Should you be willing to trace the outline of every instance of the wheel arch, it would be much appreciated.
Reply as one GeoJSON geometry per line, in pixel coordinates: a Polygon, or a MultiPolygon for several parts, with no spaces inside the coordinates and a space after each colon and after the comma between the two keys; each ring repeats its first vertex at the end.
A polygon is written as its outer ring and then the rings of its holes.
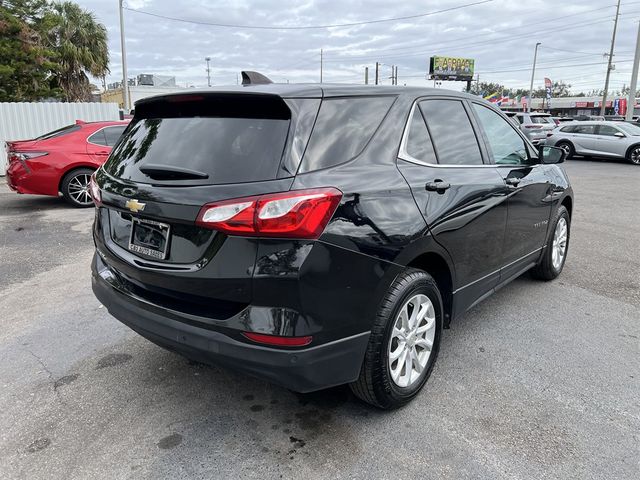
{"type": "Polygon", "coordinates": [[[639,143],[635,143],[629,146],[625,152],[625,154],[624,158],[628,160],[629,159],[629,155],[632,149],[639,147],[640,147],[640,141],[639,143]]]}
{"type": "Polygon", "coordinates": [[[66,176],[75,170],[82,169],[87,168],[85,169],[90,169],[94,171],[100,168],[95,165],[88,163],[82,163],[78,164],[74,164],[69,166],[62,171],[58,179],[58,192],[62,192],[62,184],[66,176]]]}
{"type": "Polygon", "coordinates": [[[453,309],[453,273],[448,263],[443,256],[435,252],[425,252],[416,257],[407,264],[407,267],[415,268],[424,271],[433,277],[440,291],[442,297],[444,312],[444,327],[448,328],[452,319],[453,309]]]}
{"type": "Polygon", "coordinates": [[[564,198],[561,202],[561,205],[564,206],[567,210],[569,215],[569,219],[573,218],[572,217],[573,201],[571,197],[567,195],[564,198]]]}

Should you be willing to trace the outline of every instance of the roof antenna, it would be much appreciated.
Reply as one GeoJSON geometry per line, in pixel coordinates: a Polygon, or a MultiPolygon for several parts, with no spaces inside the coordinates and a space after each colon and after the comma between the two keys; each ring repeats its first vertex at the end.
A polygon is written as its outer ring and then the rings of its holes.
{"type": "Polygon", "coordinates": [[[269,78],[262,74],[254,71],[241,71],[242,79],[242,85],[268,84],[273,83],[269,78]]]}

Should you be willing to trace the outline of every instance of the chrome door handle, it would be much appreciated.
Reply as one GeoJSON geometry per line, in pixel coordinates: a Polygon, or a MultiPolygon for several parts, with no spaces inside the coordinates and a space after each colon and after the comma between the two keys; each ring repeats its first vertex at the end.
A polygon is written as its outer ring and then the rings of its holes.
{"type": "Polygon", "coordinates": [[[443,192],[451,187],[450,183],[442,181],[443,180],[434,180],[436,181],[426,183],[425,188],[428,191],[434,191],[440,193],[445,193],[443,192]]]}

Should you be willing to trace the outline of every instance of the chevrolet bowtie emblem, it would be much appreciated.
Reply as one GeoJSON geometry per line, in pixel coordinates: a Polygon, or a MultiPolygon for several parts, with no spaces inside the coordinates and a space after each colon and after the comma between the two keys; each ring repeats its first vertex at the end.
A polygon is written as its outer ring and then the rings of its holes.
{"type": "Polygon", "coordinates": [[[145,209],[146,204],[140,202],[136,199],[130,199],[132,200],[127,200],[126,204],[125,202],[125,207],[129,209],[132,212],[136,213],[145,209]]]}

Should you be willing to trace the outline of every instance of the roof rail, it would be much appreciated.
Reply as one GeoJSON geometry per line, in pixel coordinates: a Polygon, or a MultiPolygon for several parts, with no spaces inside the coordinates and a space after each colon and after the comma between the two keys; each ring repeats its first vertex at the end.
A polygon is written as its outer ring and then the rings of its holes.
{"type": "Polygon", "coordinates": [[[242,79],[242,85],[268,84],[273,83],[269,78],[262,74],[258,72],[252,71],[241,71],[242,79]]]}

